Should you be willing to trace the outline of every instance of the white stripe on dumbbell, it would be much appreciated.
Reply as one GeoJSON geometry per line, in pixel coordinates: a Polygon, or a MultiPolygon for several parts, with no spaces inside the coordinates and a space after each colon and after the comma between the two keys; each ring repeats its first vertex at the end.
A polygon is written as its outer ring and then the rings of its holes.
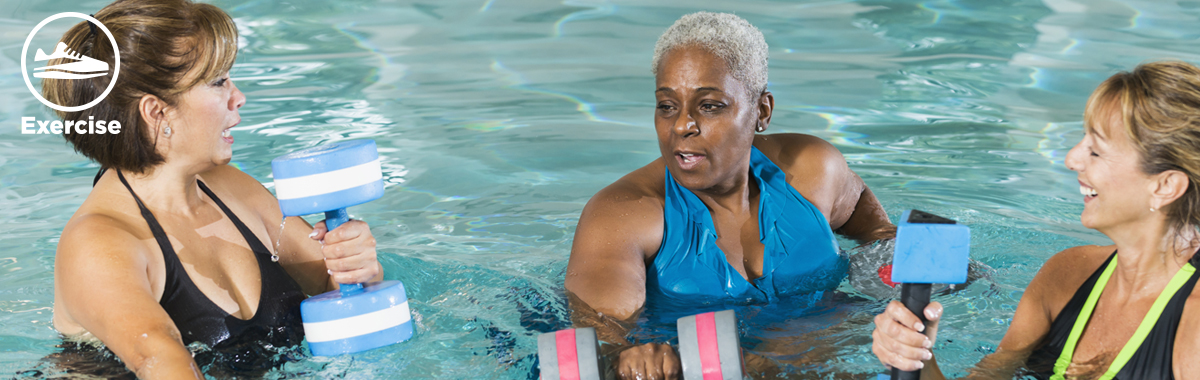
{"type": "Polygon", "coordinates": [[[340,340],[368,334],[398,326],[407,322],[411,319],[408,302],[385,309],[356,316],[335,320],[321,322],[303,323],[307,340],[311,343],[340,340]]]}
{"type": "Polygon", "coordinates": [[[296,199],[331,193],[356,187],[371,183],[382,179],[381,167],[379,159],[370,162],[350,167],[327,172],[298,177],[279,179],[274,180],[277,198],[281,200],[296,199]]]}

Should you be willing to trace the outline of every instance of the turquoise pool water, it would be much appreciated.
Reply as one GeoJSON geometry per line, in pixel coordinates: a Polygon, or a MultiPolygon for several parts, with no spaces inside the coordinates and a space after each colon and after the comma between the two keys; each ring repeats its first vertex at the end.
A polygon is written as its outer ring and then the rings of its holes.
{"type": "MultiPolygon", "coordinates": [[[[652,124],[653,94],[649,64],[655,38],[680,15],[698,10],[733,11],[760,27],[771,47],[770,86],[778,106],[770,132],[812,133],[835,144],[895,218],[906,208],[918,208],[959,220],[973,227],[972,258],[992,268],[964,290],[936,298],[948,306],[936,351],[946,372],[959,375],[996,346],[1027,283],[1048,256],[1071,245],[1107,243],[1107,239],[1077,223],[1082,204],[1073,173],[1063,168],[1063,155],[1082,136],[1080,118],[1087,95],[1103,78],[1147,60],[1174,58],[1200,63],[1200,1],[763,1],[315,1],[218,1],[240,26],[242,50],[232,75],[249,99],[235,135],[234,164],[266,183],[272,158],[294,150],[343,139],[374,138],[380,146],[388,189],[384,198],[350,211],[371,223],[388,277],[407,285],[418,334],[410,342],[351,356],[297,359],[267,374],[269,378],[345,378],[534,379],[535,335],[568,325],[561,284],[579,211],[594,192],[657,156],[652,124]]],[[[51,324],[53,257],[60,230],[87,194],[96,166],[72,151],[59,136],[19,134],[21,116],[53,117],[24,87],[19,62],[23,40],[40,20],[59,11],[95,12],[108,1],[0,1],[0,299],[0,377],[52,376],[54,369],[36,363],[60,342],[51,324]]],[[[883,371],[870,352],[870,319],[884,304],[844,286],[813,306],[804,301],[740,309],[747,348],[786,363],[796,379],[883,371]]],[[[664,336],[651,321],[643,321],[642,337],[664,336]]]]}

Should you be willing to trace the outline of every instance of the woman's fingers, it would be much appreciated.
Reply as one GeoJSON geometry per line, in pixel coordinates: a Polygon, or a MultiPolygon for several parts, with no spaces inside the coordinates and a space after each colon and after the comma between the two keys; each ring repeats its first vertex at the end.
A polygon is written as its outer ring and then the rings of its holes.
{"type": "Polygon", "coordinates": [[[334,282],[341,284],[350,284],[368,282],[377,276],[379,271],[377,267],[369,267],[346,271],[330,271],[330,275],[334,282]]]}
{"type": "Polygon", "coordinates": [[[910,311],[903,304],[898,301],[892,300],[885,309],[885,313],[895,321],[916,331],[923,332],[925,327],[919,318],[910,311]]]}
{"type": "Polygon", "coordinates": [[[670,345],[652,343],[634,347],[619,353],[618,376],[622,379],[632,379],[647,380],[656,379],[660,380],[673,379],[678,379],[681,371],[681,365],[677,356],[670,345]]]}
{"type": "Polygon", "coordinates": [[[680,378],[682,373],[681,362],[679,358],[669,346],[664,345],[666,349],[659,356],[662,360],[660,369],[662,369],[663,379],[676,379],[680,378]]]}
{"type": "MultiPolygon", "coordinates": [[[[936,327],[937,318],[930,319],[929,327],[924,325],[918,317],[897,301],[892,301],[883,313],[876,316],[875,321],[876,326],[872,334],[873,338],[872,351],[883,364],[907,371],[915,370],[923,367],[923,360],[929,360],[932,356],[931,348],[933,340],[920,331],[927,329],[931,330],[936,327]]],[[[933,304],[931,308],[940,318],[941,304],[933,304]]]]}
{"type": "Polygon", "coordinates": [[[924,309],[925,316],[928,322],[926,328],[925,335],[927,335],[931,342],[936,341],[937,332],[937,328],[940,321],[940,317],[942,316],[943,308],[939,302],[932,302],[924,309]]]}
{"type": "Polygon", "coordinates": [[[647,345],[637,346],[624,351],[619,354],[618,374],[622,380],[626,380],[645,379],[648,375],[645,363],[642,352],[647,345]]]}
{"type": "Polygon", "coordinates": [[[325,231],[325,221],[320,222],[315,226],[311,237],[318,240],[323,240],[322,251],[328,272],[334,282],[339,283],[358,283],[373,280],[380,272],[376,249],[376,242],[367,224],[358,220],[350,220],[331,231],[325,231]]]}
{"type": "Polygon", "coordinates": [[[315,225],[314,224],[312,232],[309,234],[309,238],[318,241],[323,241],[327,232],[326,224],[323,220],[315,225]]]}
{"type": "MultiPolygon", "coordinates": [[[[326,232],[323,236],[324,244],[334,244],[346,241],[351,241],[371,235],[370,234],[369,226],[364,222],[360,220],[355,220],[351,219],[331,231],[326,232]]],[[[323,229],[325,228],[325,220],[317,224],[323,229]]],[[[313,229],[316,230],[316,225],[313,229]]]]}
{"type": "Polygon", "coordinates": [[[369,260],[374,261],[376,242],[366,223],[361,221],[351,220],[334,230],[324,234],[324,244],[321,251],[327,260],[341,259],[358,256],[365,253],[370,253],[369,260]]]}
{"type": "Polygon", "coordinates": [[[915,347],[919,347],[928,348],[932,346],[932,341],[922,332],[927,328],[924,324],[902,304],[897,301],[892,301],[887,307],[884,314],[882,314],[876,318],[877,329],[882,329],[883,333],[893,340],[899,343],[915,347]]]}
{"type": "Polygon", "coordinates": [[[908,371],[919,369],[923,367],[924,354],[917,351],[908,351],[911,350],[919,350],[921,349],[899,344],[877,329],[873,333],[873,340],[872,350],[881,363],[888,367],[894,367],[901,370],[908,371]]]}

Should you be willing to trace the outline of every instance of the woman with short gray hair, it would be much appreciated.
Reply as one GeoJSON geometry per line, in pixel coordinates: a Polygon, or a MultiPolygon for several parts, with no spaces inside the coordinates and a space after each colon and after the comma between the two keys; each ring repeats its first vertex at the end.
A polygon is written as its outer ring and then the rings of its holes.
{"type": "MultiPolygon", "coordinates": [[[[577,228],[565,282],[578,317],[580,310],[595,310],[594,315],[630,321],[644,308],[670,308],[696,312],[713,305],[773,303],[784,296],[833,290],[846,275],[847,263],[839,254],[834,231],[863,243],[892,236],[894,229],[877,199],[831,144],[813,136],[798,134],[759,134],[769,127],[775,100],[767,88],[768,47],[762,34],[747,21],[731,14],[701,12],[683,16],[659,38],[651,67],[656,79],[655,129],[662,157],[616,181],[596,194],[586,205],[577,228]]],[[[678,378],[680,371],[679,355],[667,344],[653,343],[630,347],[619,324],[589,323],[599,328],[600,339],[617,345],[616,372],[622,378],[678,378]]]]}

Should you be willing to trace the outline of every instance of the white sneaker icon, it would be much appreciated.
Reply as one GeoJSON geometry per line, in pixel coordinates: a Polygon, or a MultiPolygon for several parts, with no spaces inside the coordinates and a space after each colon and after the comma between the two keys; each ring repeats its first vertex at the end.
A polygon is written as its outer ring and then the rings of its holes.
{"type": "Polygon", "coordinates": [[[68,62],[50,66],[35,68],[34,77],[39,78],[64,79],[84,79],[106,75],[110,66],[105,62],[71,51],[64,42],[59,42],[53,54],[47,55],[41,49],[37,50],[34,61],[38,62],[61,58],[66,59],[68,62]]]}

